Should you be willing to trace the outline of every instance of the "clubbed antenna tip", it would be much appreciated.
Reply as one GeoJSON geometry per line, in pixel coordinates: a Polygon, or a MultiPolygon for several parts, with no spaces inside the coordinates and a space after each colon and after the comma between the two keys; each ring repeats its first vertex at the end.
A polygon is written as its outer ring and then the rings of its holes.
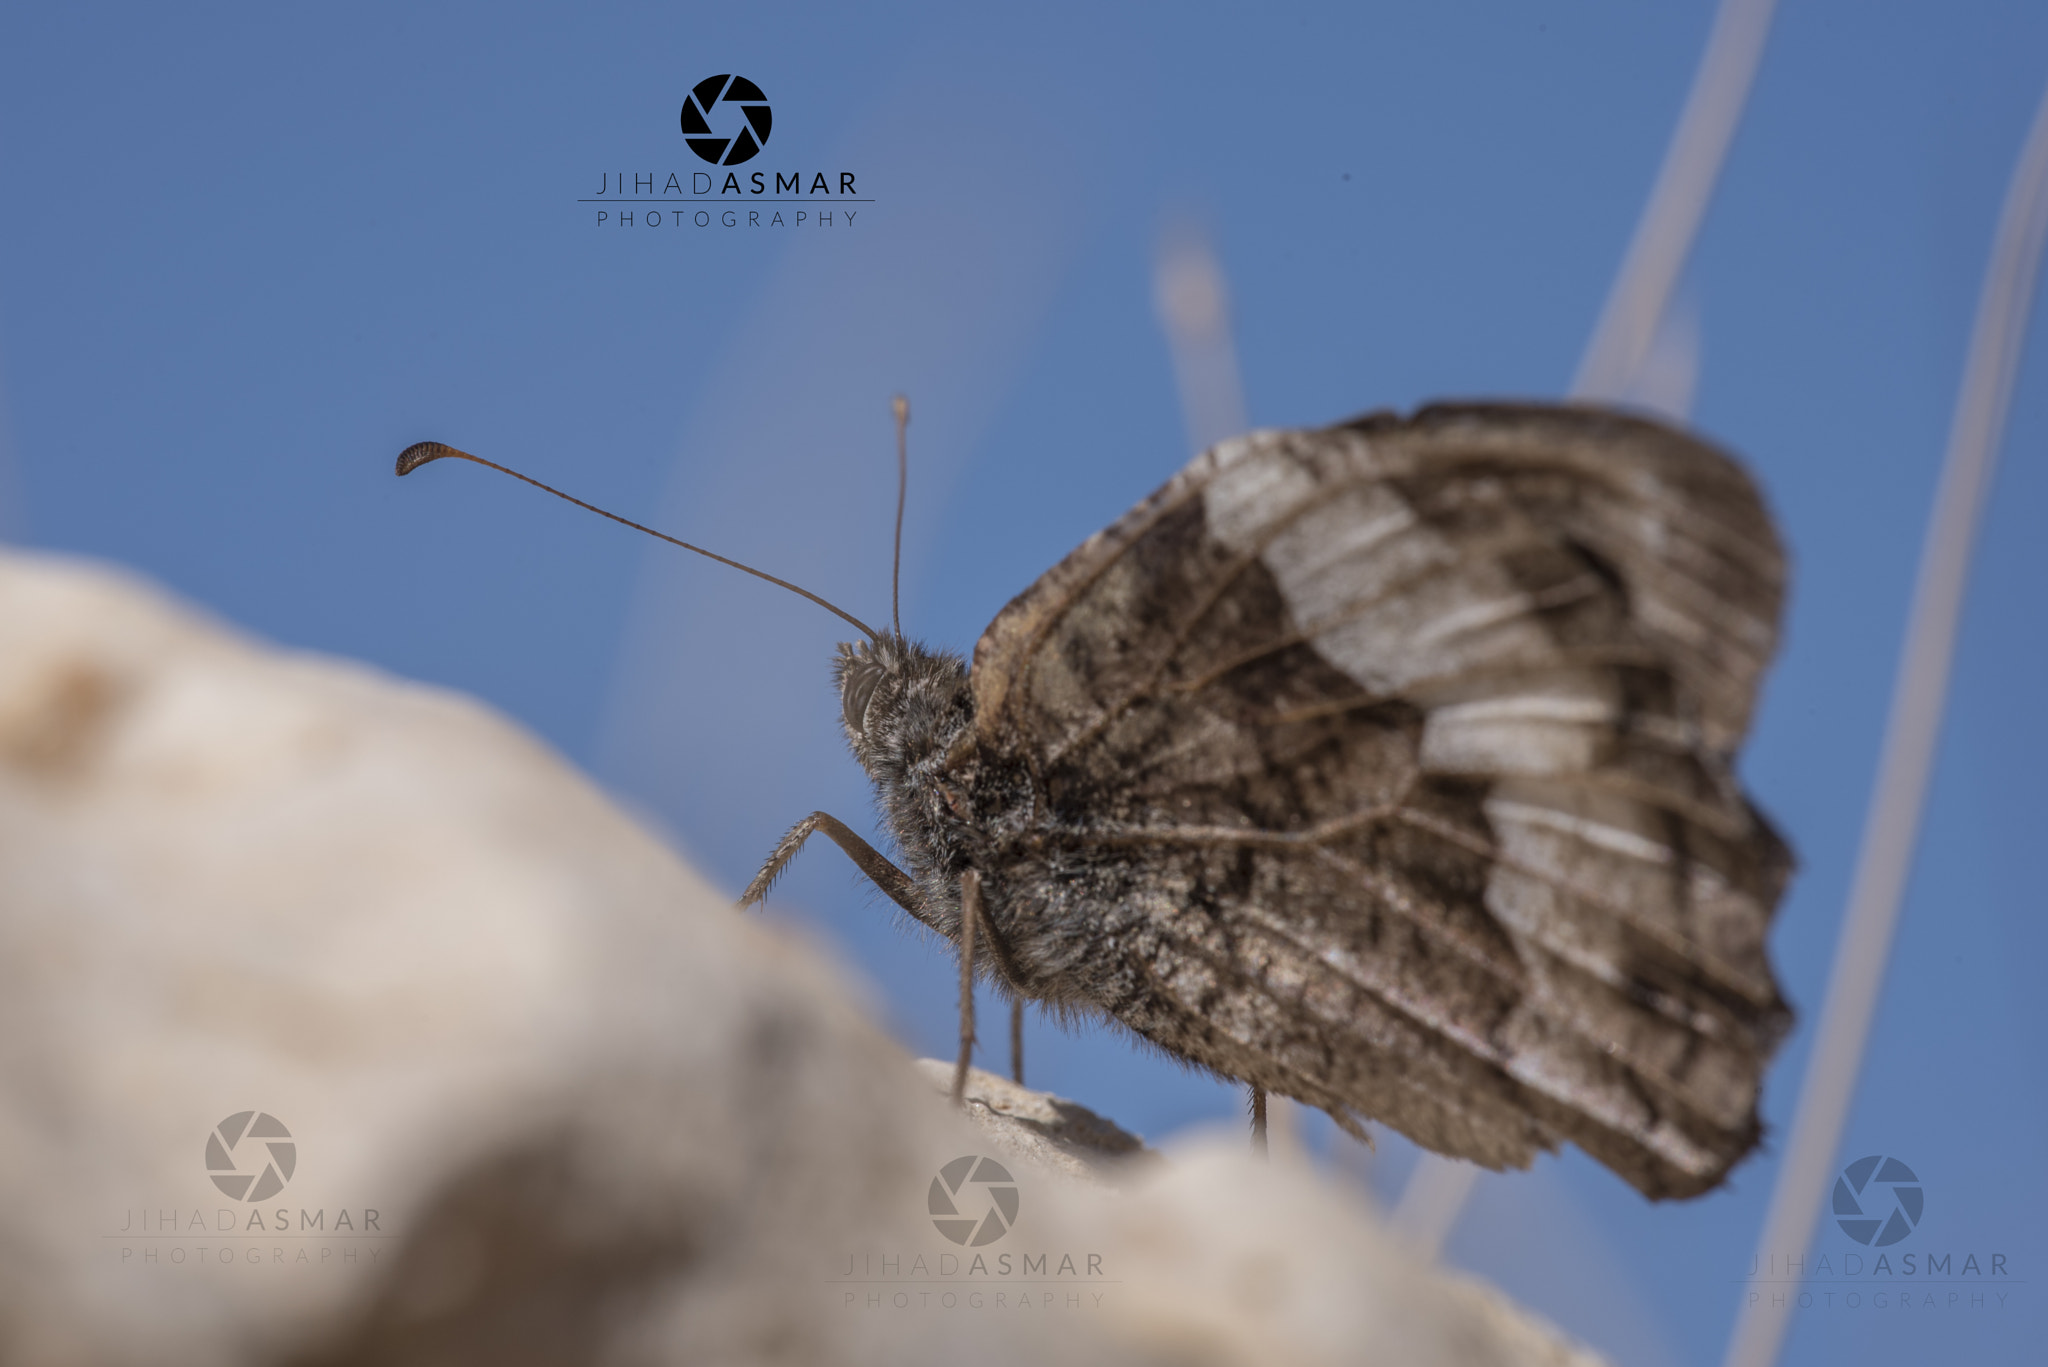
{"type": "Polygon", "coordinates": [[[438,459],[451,456],[468,458],[467,454],[441,443],[428,441],[413,444],[399,454],[396,464],[396,474],[402,477],[425,464],[438,459]]]}

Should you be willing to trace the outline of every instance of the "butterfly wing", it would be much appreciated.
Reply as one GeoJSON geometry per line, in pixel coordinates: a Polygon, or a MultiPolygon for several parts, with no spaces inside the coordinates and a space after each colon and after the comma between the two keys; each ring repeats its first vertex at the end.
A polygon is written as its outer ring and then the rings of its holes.
{"type": "Polygon", "coordinates": [[[1742,794],[1731,767],[1776,637],[1785,563],[1769,517],[1743,469],[1701,441],[1648,421],[1594,409],[1469,404],[1370,417],[1318,432],[1261,432],[1217,446],[1011,602],[979,641],[971,671],[978,771],[1010,774],[1030,815],[987,856],[1026,990],[1060,1003],[1097,1006],[1174,1055],[1355,1119],[1379,1119],[1433,1149],[1500,1168],[1571,1139],[1653,1197],[1706,1191],[1756,1142],[1760,1072],[1790,1020],[1765,958],[1764,935],[1792,862],[1784,845],[1742,794]]]}

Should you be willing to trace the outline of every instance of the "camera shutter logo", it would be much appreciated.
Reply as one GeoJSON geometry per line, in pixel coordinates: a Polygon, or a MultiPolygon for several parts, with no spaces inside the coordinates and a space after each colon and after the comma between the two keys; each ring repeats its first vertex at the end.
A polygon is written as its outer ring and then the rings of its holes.
{"type": "Polygon", "coordinates": [[[946,1164],[930,1184],[928,1205],[935,1226],[951,1243],[980,1248],[1001,1239],[1016,1222],[1020,1197],[1012,1175],[993,1159],[969,1154],[946,1164]]]}
{"type": "Polygon", "coordinates": [[[267,1113],[244,1111],[225,1118],[209,1137],[206,1146],[206,1164],[215,1186],[232,1199],[254,1202],[267,1199],[282,1190],[296,1169],[296,1146],[283,1123],[267,1113]],[[241,1149],[238,1166],[236,1150],[241,1149]]]}
{"type": "Polygon", "coordinates": [[[1832,1209],[1843,1232],[1860,1244],[1883,1247],[1902,1241],[1921,1221],[1925,1195],[1916,1174],[1899,1159],[1874,1154],[1857,1160],[1845,1167],[1833,1189],[1832,1209]]]}
{"type": "Polygon", "coordinates": [[[703,161],[732,167],[754,158],[769,137],[773,117],[765,95],[757,85],[743,76],[720,74],[698,82],[681,109],[680,126],[689,146],[703,161]],[[713,130],[708,115],[721,101],[730,106],[737,105],[746,122],[736,137],[719,137],[713,130]]]}

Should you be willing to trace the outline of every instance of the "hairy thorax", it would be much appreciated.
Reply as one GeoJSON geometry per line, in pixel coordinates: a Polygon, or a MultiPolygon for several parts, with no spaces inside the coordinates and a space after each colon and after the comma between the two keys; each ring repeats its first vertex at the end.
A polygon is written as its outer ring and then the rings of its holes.
{"type": "Polygon", "coordinates": [[[1038,889],[1003,874],[1030,860],[1033,796],[1028,776],[974,748],[974,703],[966,664],[959,656],[892,636],[856,646],[842,646],[835,668],[850,748],[873,782],[881,815],[918,890],[927,924],[958,941],[961,874],[972,868],[981,874],[993,963],[1005,985],[1027,997],[1064,996],[1049,979],[1039,941],[1046,921],[1038,889]]]}
{"type": "Polygon", "coordinates": [[[958,875],[973,864],[978,842],[964,793],[941,774],[948,754],[972,728],[973,706],[965,663],[959,656],[887,635],[873,642],[841,647],[835,666],[849,748],[873,781],[882,816],[923,896],[929,922],[958,938],[958,875]]]}

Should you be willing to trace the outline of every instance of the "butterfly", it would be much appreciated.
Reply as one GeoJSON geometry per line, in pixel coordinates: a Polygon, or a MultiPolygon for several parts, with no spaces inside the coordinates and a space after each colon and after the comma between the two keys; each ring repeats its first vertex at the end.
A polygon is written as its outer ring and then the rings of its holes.
{"type": "Polygon", "coordinates": [[[1041,577],[996,616],[968,659],[856,623],[867,639],[840,647],[834,669],[848,744],[869,776],[900,866],[829,814],[813,813],[784,836],[740,901],[758,902],[812,833],[824,833],[912,917],[961,946],[963,973],[1066,1018],[1105,1018],[1184,1063],[1321,1109],[1361,1139],[1376,1121],[1435,1151],[1499,1170],[1572,1142],[1653,1198],[1707,1192],[1757,1143],[1760,1077],[1791,1019],[1767,960],[1764,937],[1793,865],[1787,845],[1742,791],[1733,768],[1777,634],[1786,562],[1764,502],[1740,464],[1697,438],[1645,418],[1588,407],[1473,402],[1370,415],[1321,430],[1256,432],[1215,446],[1041,577]]]}

